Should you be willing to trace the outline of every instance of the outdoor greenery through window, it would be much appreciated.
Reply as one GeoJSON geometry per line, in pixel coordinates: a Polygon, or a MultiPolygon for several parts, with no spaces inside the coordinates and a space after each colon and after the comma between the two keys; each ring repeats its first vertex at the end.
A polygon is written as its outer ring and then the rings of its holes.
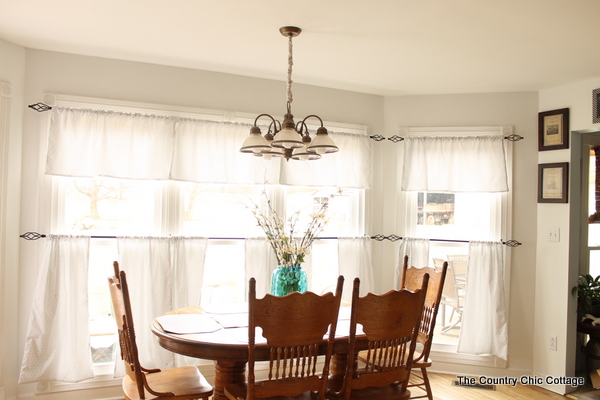
{"type": "MultiPolygon", "coordinates": [[[[143,181],[103,178],[77,178],[53,177],[54,191],[52,231],[57,234],[79,234],[104,237],[92,239],[90,254],[89,289],[89,306],[92,355],[98,375],[104,366],[111,366],[115,359],[118,343],[114,321],[111,315],[111,302],[106,278],[113,273],[112,262],[118,259],[116,241],[112,236],[159,236],[176,235],[209,237],[205,263],[204,283],[201,301],[202,305],[245,301],[244,244],[243,238],[264,236],[251,211],[253,205],[264,206],[266,193],[280,214],[289,218],[295,211],[300,211],[299,226],[303,226],[311,213],[320,208],[324,201],[328,200],[327,213],[329,220],[321,236],[328,237],[359,235],[362,198],[363,189],[318,188],[289,186],[200,184],[181,182],[143,181]]],[[[337,275],[337,251],[336,240],[316,240],[312,250],[314,291],[319,292],[327,288],[329,282],[335,282],[337,275]]],[[[274,269],[276,265],[264,267],[274,269]]]]}

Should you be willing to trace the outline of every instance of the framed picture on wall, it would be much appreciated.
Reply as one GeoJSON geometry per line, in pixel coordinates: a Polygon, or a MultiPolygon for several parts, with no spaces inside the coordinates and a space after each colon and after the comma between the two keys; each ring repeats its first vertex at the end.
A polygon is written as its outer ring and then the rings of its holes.
{"type": "Polygon", "coordinates": [[[538,203],[568,203],[568,169],[569,165],[566,161],[562,163],[557,163],[539,164],[538,169],[538,203]]]}
{"type": "Polygon", "coordinates": [[[600,88],[598,89],[593,90],[592,105],[593,105],[592,110],[593,117],[592,120],[593,123],[600,123],[600,88]]]}
{"type": "Polygon", "coordinates": [[[569,111],[568,107],[563,109],[553,110],[539,113],[538,124],[538,150],[542,151],[562,149],[569,149],[569,111]]]}

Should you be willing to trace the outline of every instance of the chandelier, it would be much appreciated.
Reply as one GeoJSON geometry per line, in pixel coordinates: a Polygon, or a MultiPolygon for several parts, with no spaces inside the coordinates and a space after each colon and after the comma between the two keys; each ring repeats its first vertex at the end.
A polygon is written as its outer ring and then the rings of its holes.
{"type": "Polygon", "coordinates": [[[280,28],[280,33],[288,38],[288,61],[287,84],[287,111],[281,123],[269,114],[261,114],[257,116],[250,130],[250,134],[239,151],[268,159],[275,157],[284,157],[288,162],[290,158],[297,160],[313,160],[320,159],[323,154],[337,152],[339,149],[329,135],[327,130],[323,125],[322,119],[316,115],[309,115],[296,124],[291,113],[291,105],[293,98],[291,89],[293,60],[292,53],[292,39],[301,33],[301,28],[288,26],[280,28]],[[321,126],[317,129],[315,137],[311,139],[306,122],[310,118],[317,118],[321,126]],[[258,120],[263,117],[271,119],[267,133],[263,136],[261,130],[257,124],[258,120]]]}

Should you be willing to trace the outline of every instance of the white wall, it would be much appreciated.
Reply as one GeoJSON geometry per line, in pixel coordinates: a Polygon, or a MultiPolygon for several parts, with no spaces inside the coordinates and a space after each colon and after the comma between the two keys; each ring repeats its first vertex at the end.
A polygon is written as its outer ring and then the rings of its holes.
{"type": "MultiPolygon", "coordinates": [[[[484,374],[499,376],[518,376],[532,373],[532,362],[534,295],[531,284],[535,278],[535,237],[536,184],[537,118],[538,101],[536,92],[520,93],[474,94],[419,96],[410,96],[386,98],[384,112],[386,137],[398,134],[398,127],[423,126],[471,126],[508,125],[513,127],[515,133],[526,138],[514,144],[513,173],[513,229],[511,238],[520,241],[522,245],[511,250],[510,285],[508,316],[509,337],[508,370],[435,363],[434,369],[479,375],[484,374]]],[[[385,181],[390,183],[384,192],[385,202],[388,215],[384,232],[396,232],[395,199],[395,165],[394,154],[390,153],[386,162],[385,181]]],[[[396,255],[388,253],[387,264],[392,265],[396,255]]],[[[388,269],[383,279],[390,280],[393,272],[388,269]]]]}
{"type": "Polygon", "coordinates": [[[22,129],[24,78],[25,50],[19,47],[0,40],[0,77],[3,100],[10,104],[8,116],[0,115],[0,124],[7,129],[4,139],[0,134],[0,154],[2,158],[0,162],[0,190],[0,238],[0,323],[1,327],[0,336],[0,400],[15,398],[17,392],[16,373],[14,366],[18,364],[17,341],[17,329],[6,329],[15,324],[17,317],[17,306],[19,226],[21,163],[21,135],[22,129]]]}
{"type": "MultiPolygon", "coordinates": [[[[581,212],[578,203],[579,193],[570,192],[568,204],[539,204],[537,208],[537,245],[536,266],[537,270],[535,282],[536,294],[535,298],[534,371],[539,374],[560,375],[572,376],[575,372],[576,338],[576,302],[570,295],[571,288],[576,285],[576,279],[579,271],[578,254],[580,244],[577,220],[581,212]],[[546,237],[548,227],[559,227],[561,234],[560,242],[547,242],[546,237]],[[547,346],[550,334],[558,337],[558,352],[548,352],[547,346]]],[[[570,115],[571,149],[539,152],[537,159],[538,163],[570,162],[570,174],[571,184],[576,184],[579,156],[571,151],[577,145],[581,135],[572,131],[600,130],[600,124],[592,124],[592,90],[600,87],[600,79],[588,81],[540,91],[539,96],[539,112],[569,107],[570,115]]]]}

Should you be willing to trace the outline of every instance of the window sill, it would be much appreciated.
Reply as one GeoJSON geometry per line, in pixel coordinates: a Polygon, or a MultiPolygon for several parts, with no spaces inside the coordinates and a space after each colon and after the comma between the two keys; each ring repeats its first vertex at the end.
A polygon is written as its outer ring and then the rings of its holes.
{"type": "Polygon", "coordinates": [[[507,363],[506,361],[491,355],[480,355],[462,354],[456,352],[457,347],[456,345],[434,344],[430,353],[430,358],[437,362],[452,364],[462,364],[471,366],[475,366],[499,368],[507,368],[507,363]]]}
{"type": "Polygon", "coordinates": [[[92,389],[121,386],[122,378],[115,378],[111,375],[98,375],[92,379],[76,383],[71,383],[50,381],[38,382],[36,389],[36,394],[46,394],[73,391],[92,389]]]}

